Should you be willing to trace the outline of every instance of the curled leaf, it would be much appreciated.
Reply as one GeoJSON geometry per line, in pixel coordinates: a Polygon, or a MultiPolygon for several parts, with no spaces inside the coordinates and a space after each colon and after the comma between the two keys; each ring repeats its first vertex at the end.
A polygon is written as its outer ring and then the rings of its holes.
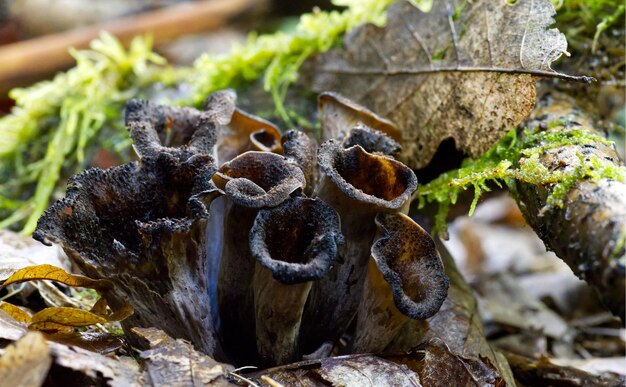
{"type": "Polygon", "coordinates": [[[102,291],[110,289],[111,283],[106,280],[95,280],[84,276],[71,274],[60,268],[47,264],[26,267],[17,271],[4,282],[0,288],[13,284],[30,281],[41,280],[49,280],[61,283],[68,286],[79,287],[84,287],[102,291]]]}
{"type": "Polygon", "coordinates": [[[74,308],[62,307],[53,307],[44,309],[32,316],[29,326],[30,329],[46,331],[68,330],[72,327],[83,327],[107,322],[106,318],[97,315],[90,312],[74,308]]]}
{"type": "Polygon", "coordinates": [[[4,311],[14,319],[19,322],[27,324],[31,322],[31,315],[23,309],[10,303],[4,302],[0,305],[0,309],[4,311]]]}

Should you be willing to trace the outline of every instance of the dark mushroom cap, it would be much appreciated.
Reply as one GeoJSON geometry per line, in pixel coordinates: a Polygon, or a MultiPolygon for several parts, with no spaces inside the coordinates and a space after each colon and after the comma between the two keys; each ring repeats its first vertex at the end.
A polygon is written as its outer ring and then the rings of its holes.
{"type": "Polygon", "coordinates": [[[368,152],[373,153],[377,152],[387,155],[393,155],[397,153],[401,150],[400,144],[384,133],[378,130],[373,129],[359,122],[355,127],[351,129],[347,137],[343,142],[344,148],[348,148],[359,144],[362,147],[368,152]]]}
{"type": "Polygon", "coordinates": [[[296,197],[274,208],[261,210],[257,216],[250,232],[250,249],[253,255],[260,264],[271,271],[275,279],[286,284],[298,283],[320,279],[327,273],[335,259],[338,244],[342,242],[339,219],[335,211],[321,200],[302,197],[296,197]]]}
{"type": "MultiPolygon", "coordinates": [[[[215,112],[202,112],[192,108],[182,107],[172,107],[156,104],[148,101],[130,100],[126,106],[126,124],[130,132],[134,148],[140,158],[149,157],[154,157],[163,152],[175,153],[204,154],[213,155],[217,137],[217,121],[225,119],[215,112]]],[[[220,112],[224,116],[228,113],[220,112]]]]}
{"type": "Polygon", "coordinates": [[[249,151],[224,164],[213,177],[214,184],[226,193],[234,203],[247,207],[256,208],[277,206],[288,198],[295,191],[302,189],[307,185],[303,172],[299,167],[282,156],[277,154],[265,152],[249,151]]]}
{"type": "Polygon", "coordinates": [[[427,232],[406,215],[398,213],[384,214],[380,213],[376,217],[375,221],[382,235],[373,245],[371,250],[372,256],[384,278],[391,285],[395,306],[404,314],[414,319],[426,319],[435,314],[440,308],[446,297],[449,282],[433,240],[427,232]]]}
{"type": "Polygon", "coordinates": [[[318,163],[322,170],[346,196],[362,203],[376,206],[379,211],[399,210],[408,200],[417,187],[417,178],[412,170],[400,162],[390,157],[382,155],[369,153],[359,145],[345,149],[336,140],[330,140],[322,145],[318,153],[318,163]]]}
{"type": "Polygon", "coordinates": [[[393,122],[354,102],[336,92],[324,92],[318,96],[318,104],[320,119],[322,123],[323,139],[328,140],[332,138],[342,141],[352,128],[358,124],[359,122],[384,133],[395,140],[401,139],[401,132],[393,122]]]}

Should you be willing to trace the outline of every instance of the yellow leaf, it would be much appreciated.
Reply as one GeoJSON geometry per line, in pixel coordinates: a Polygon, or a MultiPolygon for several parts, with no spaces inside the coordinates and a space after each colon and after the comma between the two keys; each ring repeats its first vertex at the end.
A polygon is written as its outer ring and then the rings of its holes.
{"type": "Polygon", "coordinates": [[[19,322],[25,323],[27,324],[31,322],[31,315],[21,308],[12,304],[4,302],[0,305],[0,309],[4,311],[8,314],[14,319],[19,322]]]}
{"type": "Polygon", "coordinates": [[[107,322],[106,318],[94,314],[90,312],[79,309],[66,307],[51,307],[42,310],[32,316],[30,325],[29,326],[30,329],[50,331],[48,330],[62,330],[67,327],[82,327],[107,322]]]}
{"type": "Polygon", "coordinates": [[[84,276],[69,274],[62,269],[48,264],[39,265],[26,267],[17,271],[6,280],[0,289],[9,285],[27,281],[42,280],[49,280],[62,283],[68,286],[83,287],[99,290],[106,290],[111,288],[111,282],[106,280],[95,280],[84,276]]]}

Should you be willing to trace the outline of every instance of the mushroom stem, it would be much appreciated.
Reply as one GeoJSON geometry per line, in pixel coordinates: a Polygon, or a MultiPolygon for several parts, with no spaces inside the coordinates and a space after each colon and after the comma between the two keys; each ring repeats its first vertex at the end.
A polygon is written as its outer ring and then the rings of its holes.
{"type": "Polygon", "coordinates": [[[371,258],[368,265],[367,279],[364,286],[363,295],[359,306],[353,352],[381,352],[391,342],[403,325],[411,319],[423,320],[435,314],[441,306],[447,294],[448,280],[444,272],[443,266],[433,240],[428,233],[406,215],[397,213],[385,214],[380,213],[376,218],[378,228],[377,239],[371,249],[371,258]]]}
{"type": "Polygon", "coordinates": [[[231,349],[232,360],[236,363],[249,364],[255,360],[257,356],[254,322],[253,293],[250,285],[255,269],[255,262],[248,242],[251,228],[259,210],[263,208],[278,206],[289,198],[291,194],[304,188],[306,183],[302,170],[281,156],[271,152],[247,152],[224,164],[212,179],[216,186],[226,193],[224,212],[224,241],[218,278],[217,292],[220,327],[220,334],[225,348],[231,349]]]}
{"type": "Polygon", "coordinates": [[[328,271],[336,256],[337,246],[342,240],[338,217],[335,211],[320,200],[301,197],[296,197],[275,208],[260,210],[250,233],[250,247],[257,261],[256,268],[252,283],[255,307],[257,344],[262,363],[266,365],[282,364],[299,360],[299,351],[298,344],[302,314],[313,281],[323,277],[328,271]]]}
{"type": "Polygon", "coordinates": [[[306,322],[312,322],[307,326],[304,345],[307,351],[315,349],[324,341],[338,339],[345,331],[354,317],[361,295],[367,264],[370,254],[370,247],[376,232],[374,218],[377,212],[396,212],[406,208],[411,194],[416,189],[417,179],[412,171],[406,166],[390,157],[368,153],[359,145],[345,149],[337,141],[331,140],[322,145],[318,154],[318,162],[323,173],[316,191],[316,195],[334,208],[340,216],[342,230],[346,243],[339,248],[337,263],[326,277],[316,283],[312,292],[307,310],[306,322]]]}

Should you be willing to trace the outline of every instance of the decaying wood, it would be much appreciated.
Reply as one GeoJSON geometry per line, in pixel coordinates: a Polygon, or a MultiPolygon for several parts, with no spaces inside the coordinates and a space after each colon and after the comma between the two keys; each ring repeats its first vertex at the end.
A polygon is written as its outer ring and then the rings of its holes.
{"type": "MultiPolygon", "coordinates": [[[[546,205],[547,197],[553,187],[517,183],[516,199],[527,221],[551,250],[568,264],[574,273],[594,287],[607,307],[624,321],[626,284],[625,280],[626,266],[626,183],[611,179],[603,179],[597,182],[589,181],[580,181],[565,195],[563,208],[546,205]]],[[[563,96],[545,98],[527,123],[528,127],[538,127],[553,133],[574,127],[589,133],[600,134],[589,117],[576,108],[572,101],[563,96]]],[[[582,162],[589,162],[589,155],[597,157],[606,163],[622,165],[619,156],[613,146],[602,143],[579,145],[569,145],[547,150],[540,156],[540,161],[550,172],[575,169],[582,162]]]]}

